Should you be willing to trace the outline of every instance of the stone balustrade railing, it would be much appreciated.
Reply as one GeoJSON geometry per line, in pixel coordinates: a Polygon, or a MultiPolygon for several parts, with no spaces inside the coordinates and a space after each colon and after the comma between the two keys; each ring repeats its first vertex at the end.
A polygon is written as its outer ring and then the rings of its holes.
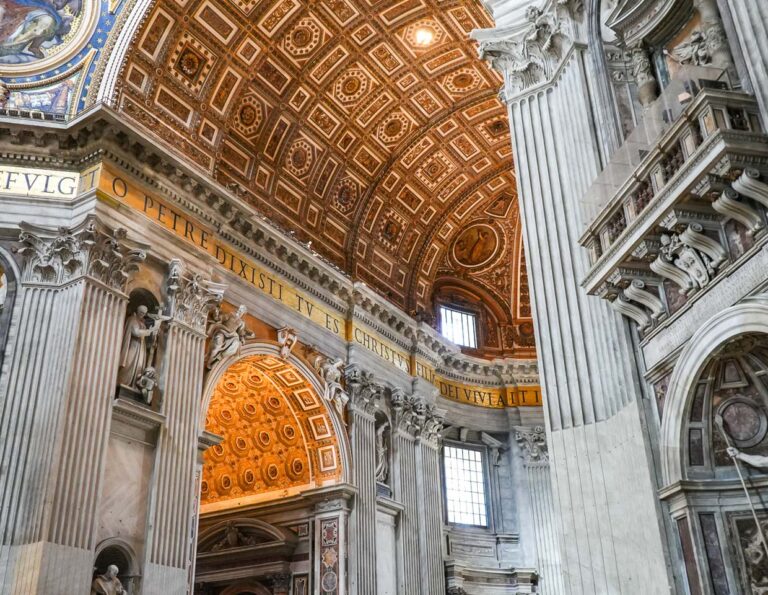
{"type": "Polygon", "coordinates": [[[590,253],[591,267],[582,283],[588,293],[609,300],[613,308],[637,323],[641,333],[647,336],[663,321],[673,316],[735,263],[751,254],[768,240],[768,139],[760,124],[757,104],[751,96],[731,91],[703,89],[643,159],[623,186],[617,191],[579,240],[590,253]]]}

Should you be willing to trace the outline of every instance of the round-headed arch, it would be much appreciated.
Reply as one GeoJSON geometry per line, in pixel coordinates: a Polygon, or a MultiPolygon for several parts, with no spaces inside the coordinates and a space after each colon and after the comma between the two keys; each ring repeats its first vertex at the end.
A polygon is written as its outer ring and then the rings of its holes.
{"type": "Polygon", "coordinates": [[[236,507],[301,493],[306,490],[343,482],[347,448],[341,422],[323,400],[315,377],[295,357],[288,360],[280,358],[275,345],[250,345],[239,359],[225,363],[211,373],[203,411],[204,429],[223,438],[220,444],[211,447],[204,454],[201,502],[202,512],[236,507]]]}

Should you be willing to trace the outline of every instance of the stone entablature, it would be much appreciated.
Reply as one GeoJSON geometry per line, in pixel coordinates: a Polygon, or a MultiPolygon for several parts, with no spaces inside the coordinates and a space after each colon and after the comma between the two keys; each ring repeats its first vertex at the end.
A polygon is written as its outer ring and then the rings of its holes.
{"type": "Polygon", "coordinates": [[[609,300],[613,308],[636,322],[646,338],[662,322],[684,309],[691,300],[734,264],[751,254],[766,242],[768,191],[765,176],[768,171],[768,138],[760,127],[757,105],[751,97],[737,92],[703,89],[610,200],[580,239],[581,244],[589,250],[592,266],[582,282],[588,293],[609,300]]]}
{"type": "Polygon", "coordinates": [[[71,205],[95,199],[110,209],[152,220],[153,233],[171,232],[174,242],[185,245],[196,269],[211,269],[238,294],[256,290],[303,319],[311,321],[330,344],[358,346],[360,351],[388,368],[402,372],[403,386],[420,377],[441,389],[446,398],[475,405],[497,407],[542,404],[535,360],[502,359],[490,361],[465,355],[426,323],[417,321],[361,283],[353,281],[310,249],[280,232],[239,199],[235,190],[224,188],[188,170],[154,143],[120,122],[112,110],[102,106],[88,116],[66,126],[42,123],[30,129],[26,122],[5,118],[0,126],[0,145],[9,163],[0,191],[8,201],[7,224],[20,224],[25,218],[26,201],[43,201],[71,217],[71,205]],[[498,398],[487,397],[485,393],[498,393],[498,398]]]}

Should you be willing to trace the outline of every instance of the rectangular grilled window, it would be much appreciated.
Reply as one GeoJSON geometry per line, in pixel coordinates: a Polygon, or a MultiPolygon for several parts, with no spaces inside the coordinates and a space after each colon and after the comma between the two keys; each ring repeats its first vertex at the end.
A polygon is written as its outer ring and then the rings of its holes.
{"type": "Polygon", "coordinates": [[[476,315],[464,312],[443,306],[440,307],[441,329],[441,334],[445,337],[458,345],[473,348],[477,348],[476,315]]]}
{"type": "Polygon", "coordinates": [[[480,526],[488,526],[486,496],[486,484],[484,475],[483,452],[479,450],[449,446],[443,448],[444,462],[447,519],[449,523],[453,523],[480,526]]]}

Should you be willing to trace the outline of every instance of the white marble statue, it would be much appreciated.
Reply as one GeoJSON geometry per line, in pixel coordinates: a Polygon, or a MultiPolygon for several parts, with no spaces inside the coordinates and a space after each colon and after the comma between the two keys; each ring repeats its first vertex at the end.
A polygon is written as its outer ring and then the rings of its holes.
{"type": "Polygon", "coordinates": [[[235,313],[219,316],[218,311],[207,329],[210,342],[206,364],[209,369],[222,360],[231,356],[237,355],[246,339],[255,336],[247,328],[243,318],[247,311],[245,306],[241,305],[235,313]]]}
{"type": "Polygon", "coordinates": [[[746,454],[734,447],[727,447],[727,454],[734,459],[737,459],[757,469],[768,469],[768,456],[746,454]]]}
{"type": "Polygon", "coordinates": [[[113,565],[109,565],[105,574],[99,575],[93,580],[90,593],[93,595],[128,595],[126,591],[117,577],[119,570],[117,566],[113,565]]]}
{"type": "Polygon", "coordinates": [[[375,472],[376,476],[376,481],[382,483],[386,483],[388,476],[389,469],[388,456],[388,449],[385,434],[388,427],[388,423],[382,423],[376,430],[376,468],[375,472]]]}
{"type": "Polygon", "coordinates": [[[148,308],[141,304],[133,314],[128,317],[125,323],[118,375],[118,384],[136,389],[139,378],[144,374],[148,364],[148,349],[147,340],[158,332],[161,321],[158,319],[148,328],[145,321],[148,313],[148,308]]]}
{"type": "Polygon", "coordinates": [[[343,388],[341,382],[343,374],[342,369],[344,365],[344,361],[340,358],[332,359],[319,356],[315,363],[315,368],[325,384],[324,395],[325,400],[332,403],[341,417],[343,418],[343,412],[349,400],[349,397],[343,388]]]}

